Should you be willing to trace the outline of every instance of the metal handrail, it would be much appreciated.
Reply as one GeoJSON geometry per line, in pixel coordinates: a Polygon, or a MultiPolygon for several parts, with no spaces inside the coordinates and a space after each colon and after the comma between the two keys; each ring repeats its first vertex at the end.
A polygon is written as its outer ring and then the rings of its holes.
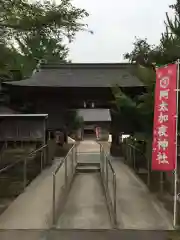
{"type": "Polygon", "coordinates": [[[29,153],[29,156],[36,154],[38,152],[39,152],[44,149],[49,145],[46,144],[44,145],[38,149],[34,150],[29,153]]]}
{"type": "Polygon", "coordinates": [[[125,144],[131,147],[135,150],[139,152],[139,153],[145,157],[145,155],[140,149],[133,145],[128,143],[129,144],[125,144]]]}
{"type": "Polygon", "coordinates": [[[115,227],[117,223],[117,211],[116,207],[117,203],[117,199],[116,180],[116,174],[113,167],[111,162],[107,154],[104,150],[104,148],[102,144],[98,142],[100,145],[100,151],[101,169],[101,175],[104,188],[106,197],[107,199],[109,211],[113,213],[113,220],[115,227]],[[108,166],[109,166],[112,173],[113,179],[113,199],[111,199],[110,191],[109,188],[108,184],[109,180],[108,171],[108,166]],[[103,168],[105,167],[106,169],[103,168]]]}
{"type": "Polygon", "coordinates": [[[4,143],[0,151],[0,162],[2,160],[2,156],[4,151],[7,147],[7,145],[8,144],[4,143]]]}
{"type": "MultiPolygon", "coordinates": [[[[1,169],[0,168],[0,173],[6,172],[7,171],[15,166],[21,162],[25,163],[24,164],[23,177],[23,182],[24,190],[27,184],[27,163],[29,158],[34,155],[38,153],[39,152],[40,152],[46,148],[47,148],[47,145],[44,145],[38,149],[34,150],[29,153],[28,154],[25,158],[23,157],[20,159],[11,164],[10,164],[5,167],[1,169]]],[[[42,161],[43,159],[41,155],[41,171],[43,166],[42,161]]]]}
{"type": "Polygon", "coordinates": [[[74,144],[70,149],[67,154],[59,164],[56,168],[54,172],[53,171],[53,175],[57,173],[61,167],[64,162],[65,162],[69,155],[76,146],[76,144],[74,144]]]}
{"type": "MultiPolygon", "coordinates": [[[[139,149],[135,146],[131,144],[127,143],[125,143],[124,146],[127,147],[127,146],[134,150],[135,151],[139,153],[146,159],[146,157],[144,153],[139,149]]],[[[132,160],[134,160],[133,165],[134,163],[134,169],[135,167],[135,159],[132,160]]],[[[127,151],[127,150],[126,149],[126,151],[127,151]]],[[[135,157],[134,156],[134,158],[135,158],[135,157]]]]}
{"type": "Polygon", "coordinates": [[[135,146],[129,143],[124,143],[125,149],[125,157],[127,160],[127,156],[128,157],[133,160],[133,168],[136,172],[137,168],[136,161],[136,156],[135,152],[136,152],[140,153],[143,158],[144,156],[144,158],[147,162],[147,167],[146,165],[147,171],[147,184],[149,187],[150,183],[150,162],[149,160],[143,152],[135,146]],[[128,156],[127,152],[128,150],[128,146],[131,150],[132,149],[133,153],[132,155],[130,150],[130,156],[128,156]]]}
{"type": "Polygon", "coordinates": [[[52,221],[54,226],[56,222],[56,176],[59,171],[63,165],[64,163],[65,167],[65,192],[67,195],[69,187],[71,183],[68,179],[68,171],[67,160],[71,153],[72,153],[72,159],[71,157],[72,163],[72,174],[71,178],[73,178],[75,171],[77,163],[77,151],[76,146],[77,148],[77,143],[75,143],[70,149],[67,154],[62,160],[56,168],[54,172],[53,173],[53,188],[52,205],[52,221]],[[74,149],[75,151],[75,155],[73,155],[74,153],[74,149]],[[75,160],[75,165],[73,165],[73,164],[75,160]],[[68,183],[69,181],[69,185],[68,183]]]}
{"type": "MultiPolygon", "coordinates": [[[[39,152],[43,153],[43,150],[47,148],[49,146],[46,144],[44,145],[38,149],[34,150],[28,154],[28,155],[24,160],[24,172],[23,170],[24,176],[24,188],[26,187],[27,183],[27,165],[28,159],[34,155],[35,155],[39,152]]],[[[41,166],[41,172],[43,168],[43,157],[44,157],[41,153],[41,162],[40,160],[41,166]]]]}

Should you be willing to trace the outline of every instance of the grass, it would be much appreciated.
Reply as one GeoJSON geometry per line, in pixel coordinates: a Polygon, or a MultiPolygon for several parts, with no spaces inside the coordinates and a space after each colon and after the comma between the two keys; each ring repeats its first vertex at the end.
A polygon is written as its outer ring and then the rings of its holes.
{"type": "Polygon", "coordinates": [[[180,231],[178,230],[176,231],[167,231],[167,236],[168,236],[167,240],[180,240],[180,231]]]}

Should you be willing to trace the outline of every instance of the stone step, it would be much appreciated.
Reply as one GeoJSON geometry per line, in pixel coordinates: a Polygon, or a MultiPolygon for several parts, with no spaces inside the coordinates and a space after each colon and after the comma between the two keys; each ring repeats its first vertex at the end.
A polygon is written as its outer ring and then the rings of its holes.
{"type": "Polygon", "coordinates": [[[100,167],[98,166],[88,165],[86,166],[77,166],[76,171],[78,173],[89,173],[96,172],[100,172],[100,167]]]}
{"type": "Polygon", "coordinates": [[[77,164],[78,168],[80,165],[81,167],[86,166],[84,167],[91,166],[100,167],[100,163],[94,162],[78,162],[78,166],[77,164]]]}

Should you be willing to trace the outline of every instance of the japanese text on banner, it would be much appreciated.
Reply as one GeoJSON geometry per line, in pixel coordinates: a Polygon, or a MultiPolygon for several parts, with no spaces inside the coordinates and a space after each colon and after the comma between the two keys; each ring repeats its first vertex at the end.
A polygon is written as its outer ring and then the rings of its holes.
{"type": "Polygon", "coordinates": [[[176,147],[175,143],[176,131],[175,125],[176,121],[176,98],[177,72],[177,64],[172,64],[158,69],[157,68],[156,75],[156,85],[155,96],[154,119],[154,123],[153,142],[152,165],[152,169],[154,170],[169,171],[174,170],[175,166],[175,155],[176,147]]]}

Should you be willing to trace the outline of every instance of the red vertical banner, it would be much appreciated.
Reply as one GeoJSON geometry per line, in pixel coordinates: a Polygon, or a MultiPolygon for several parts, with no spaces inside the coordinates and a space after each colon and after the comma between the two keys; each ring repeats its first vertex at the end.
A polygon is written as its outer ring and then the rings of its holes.
{"type": "Polygon", "coordinates": [[[152,163],[152,170],[163,171],[171,171],[175,169],[176,165],[176,111],[177,111],[176,107],[177,103],[176,104],[177,74],[177,64],[170,64],[166,66],[156,69],[156,81],[155,94],[154,117],[153,140],[152,163]]]}

